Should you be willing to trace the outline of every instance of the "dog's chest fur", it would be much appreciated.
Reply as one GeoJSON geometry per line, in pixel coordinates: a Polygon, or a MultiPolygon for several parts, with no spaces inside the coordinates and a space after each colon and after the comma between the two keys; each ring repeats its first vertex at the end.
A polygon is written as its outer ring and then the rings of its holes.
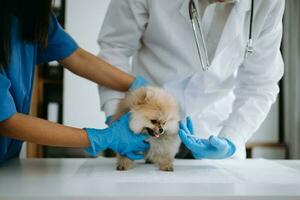
{"type": "Polygon", "coordinates": [[[178,151],[179,145],[180,145],[180,141],[178,135],[176,134],[166,134],[164,135],[163,135],[159,138],[150,138],[149,141],[150,144],[150,148],[146,154],[146,157],[144,158],[151,160],[156,160],[154,159],[158,156],[157,155],[171,154],[165,156],[171,156],[175,155],[178,151]],[[168,149],[167,151],[165,150],[168,149]]]}

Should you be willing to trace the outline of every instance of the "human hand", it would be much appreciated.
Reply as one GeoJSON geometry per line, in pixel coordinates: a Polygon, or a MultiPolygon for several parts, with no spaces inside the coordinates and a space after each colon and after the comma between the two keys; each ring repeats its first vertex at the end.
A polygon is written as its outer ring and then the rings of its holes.
{"type": "Polygon", "coordinates": [[[232,142],[225,138],[223,138],[216,136],[210,136],[209,139],[201,139],[196,136],[195,135],[192,122],[190,118],[188,116],[187,121],[187,123],[180,122],[180,126],[179,135],[182,141],[185,145],[186,147],[192,151],[194,157],[198,159],[208,158],[209,159],[222,159],[227,158],[231,156],[235,153],[236,149],[235,145],[232,142]]]}
{"type": "Polygon", "coordinates": [[[149,85],[149,82],[146,80],[141,76],[137,76],[131,85],[129,89],[129,91],[133,91],[141,87],[144,87],[149,85]]]}
{"type": "Polygon", "coordinates": [[[122,115],[119,119],[113,122],[108,128],[102,129],[91,129],[89,128],[85,129],[87,133],[91,146],[85,149],[90,155],[95,156],[101,151],[109,148],[118,153],[129,158],[134,160],[143,158],[143,155],[136,153],[139,152],[144,152],[149,148],[149,144],[144,140],[150,137],[144,134],[134,134],[130,129],[128,124],[129,124],[130,113],[125,113],[127,114],[122,115]]]}

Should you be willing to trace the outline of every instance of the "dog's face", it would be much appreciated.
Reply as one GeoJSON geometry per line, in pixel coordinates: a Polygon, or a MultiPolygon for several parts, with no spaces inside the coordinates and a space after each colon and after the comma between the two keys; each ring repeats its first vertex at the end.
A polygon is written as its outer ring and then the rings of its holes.
{"type": "Polygon", "coordinates": [[[131,107],[130,111],[131,113],[130,128],[136,133],[148,133],[150,136],[158,138],[165,134],[177,134],[178,130],[179,110],[178,106],[174,98],[161,89],[153,87],[146,87],[137,90],[133,92],[129,98],[131,103],[130,107],[131,107]]]}

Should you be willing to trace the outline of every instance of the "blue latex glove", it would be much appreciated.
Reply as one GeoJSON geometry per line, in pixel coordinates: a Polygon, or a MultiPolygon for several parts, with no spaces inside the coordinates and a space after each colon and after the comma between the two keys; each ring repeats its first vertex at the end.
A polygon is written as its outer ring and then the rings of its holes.
{"type": "Polygon", "coordinates": [[[130,129],[128,125],[130,116],[130,112],[122,116],[117,120],[111,124],[109,128],[103,129],[88,129],[90,128],[85,129],[89,138],[91,146],[85,149],[87,153],[95,157],[99,152],[109,148],[121,155],[126,156],[132,160],[143,159],[143,155],[136,152],[143,152],[150,148],[147,142],[143,141],[151,136],[143,134],[134,134],[130,129]]]}
{"type": "Polygon", "coordinates": [[[223,159],[231,156],[235,153],[236,149],[234,144],[232,142],[225,138],[221,138],[217,136],[210,136],[209,139],[201,139],[195,136],[195,135],[192,122],[190,118],[188,116],[186,125],[185,123],[180,122],[180,126],[179,135],[182,141],[188,149],[189,148],[192,152],[194,157],[198,159],[202,159],[206,158],[211,159],[223,159]]]}
{"type": "MultiPolygon", "coordinates": [[[[126,156],[131,159],[133,160],[137,160],[144,159],[144,155],[139,153],[131,152],[127,153],[126,152],[126,156]]],[[[113,116],[108,116],[105,121],[105,124],[109,126],[110,126],[110,121],[113,116]]]]}
{"type": "Polygon", "coordinates": [[[144,87],[149,85],[149,82],[146,80],[141,76],[137,76],[131,85],[129,89],[129,91],[133,91],[141,87],[144,87]]]}

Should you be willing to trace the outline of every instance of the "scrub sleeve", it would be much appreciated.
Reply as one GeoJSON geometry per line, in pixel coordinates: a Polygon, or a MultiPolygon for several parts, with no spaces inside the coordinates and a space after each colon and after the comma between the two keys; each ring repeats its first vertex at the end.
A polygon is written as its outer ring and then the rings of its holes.
{"type": "MultiPolygon", "coordinates": [[[[53,14],[51,17],[51,22],[49,27],[48,40],[48,46],[45,48],[39,48],[36,43],[31,43],[25,42],[20,39],[20,34],[17,33],[19,29],[19,24],[17,18],[13,18],[12,28],[11,43],[12,50],[11,59],[8,66],[0,67],[0,122],[1,122],[13,116],[17,112],[25,114],[28,114],[30,109],[30,105],[34,75],[35,65],[48,62],[55,60],[61,60],[71,55],[78,47],[76,43],[62,28],[53,14]]],[[[0,135],[0,163],[12,158],[18,157],[22,146],[22,141],[3,136],[0,135]]]]}

